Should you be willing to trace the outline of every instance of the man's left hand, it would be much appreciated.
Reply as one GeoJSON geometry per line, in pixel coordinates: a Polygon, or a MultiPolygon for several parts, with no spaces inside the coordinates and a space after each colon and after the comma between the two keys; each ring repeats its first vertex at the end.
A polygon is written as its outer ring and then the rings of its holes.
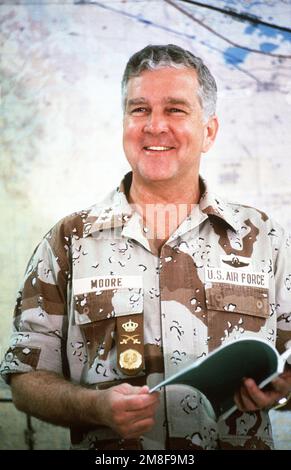
{"type": "Polygon", "coordinates": [[[280,376],[271,382],[272,388],[267,390],[263,390],[258,387],[253,379],[249,378],[245,378],[241,387],[235,395],[235,403],[240,411],[255,411],[255,410],[272,408],[279,400],[287,396],[291,390],[291,371],[289,367],[288,370],[284,371],[280,376]]]}

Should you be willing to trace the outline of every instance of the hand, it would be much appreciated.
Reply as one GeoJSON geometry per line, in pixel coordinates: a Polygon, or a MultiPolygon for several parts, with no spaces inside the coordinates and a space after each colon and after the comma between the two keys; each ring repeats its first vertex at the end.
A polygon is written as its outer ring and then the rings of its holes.
{"type": "Polygon", "coordinates": [[[98,407],[100,411],[101,423],[111,428],[124,438],[129,439],[137,438],[152,428],[154,424],[154,417],[159,401],[159,396],[158,392],[150,394],[148,386],[138,387],[134,387],[126,383],[99,392],[98,397],[98,407]]]}
{"type": "Polygon", "coordinates": [[[249,378],[244,379],[243,384],[240,389],[235,395],[235,402],[239,410],[244,411],[251,411],[271,408],[279,400],[287,396],[291,389],[291,372],[290,369],[284,372],[277,378],[271,382],[272,388],[269,390],[260,390],[253,379],[249,378]]]}

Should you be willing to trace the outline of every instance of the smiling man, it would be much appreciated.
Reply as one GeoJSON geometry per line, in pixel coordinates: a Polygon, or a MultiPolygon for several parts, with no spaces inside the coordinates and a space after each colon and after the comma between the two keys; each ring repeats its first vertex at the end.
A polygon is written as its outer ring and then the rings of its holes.
{"type": "Polygon", "coordinates": [[[246,377],[235,397],[238,410],[226,419],[217,421],[209,412],[208,402],[199,391],[183,386],[172,386],[151,394],[148,389],[226,342],[255,335],[276,344],[278,351],[283,352],[291,342],[291,244],[281,227],[258,210],[230,203],[213,194],[199,175],[200,157],[214,143],[218,127],[216,113],[216,83],[208,68],[190,52],[174,45],[154,46],[150,45],[133,55],[126,66],[122,82],[124,113],[124,151],[132,170],[115,190],[100,203],[63,219],[47,234],[32,256],[17,301],[11,345],[2,362],[2,375],[11,384],[14,402],[19,409],[46,421],[71,428],[72,447],[77,448],[106,449],[267,449],[273,446],[267,409],[289,393],[291,385],[289,364],[270,390],[261,391],[252,379],[246,377]],[[209,269],[218,276],[206,277],[209,269]]]}
{"type": "MultiPolygon", "coordinates": [[[[198,93],[199,85],[196,70],[166,67],[161,69],[143,71],[140,76],[131,78],[128,84],[127,94],[125,98],[124,133],[124,151],[133,170],[133,178],[131,190],[134,193],[150,189],[154,190],[153,201],[156,201],[156,182],[162,183],[174,191],[171,200],[176,203],[181,197],[181,186],[187,193],[182,195],[191,202],[199,202],[199,168],[201,153],[207,151],[215,139],[217,128],[217,119],[215,115],[205,118],[198,93]]],[[[166,195],[166,202],[170,198],[166,195]]]]}

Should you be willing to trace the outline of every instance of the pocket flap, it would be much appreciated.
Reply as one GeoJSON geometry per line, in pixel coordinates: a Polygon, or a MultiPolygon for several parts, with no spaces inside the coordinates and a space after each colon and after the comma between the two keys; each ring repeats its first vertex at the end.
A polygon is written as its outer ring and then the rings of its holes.
{"type": "Polygon", "coordinates": [[[75,317],[76,324],[85,324],[124,315],[126,315],[143,312],[143,289],[139,288],[122,288],[120,289],[115,289],[84,293],[76,295],[74,295],[75,317]]]}
{"type": "Polygon", "coordinates": [[[253,316],[265,318],[269,317],[269,308],[268,289],[263,288],[229,284],[212,282],[211,287],[205,287],[206,299],[206,305],[209,310],[217,310],[242,313],[253,316]]]}

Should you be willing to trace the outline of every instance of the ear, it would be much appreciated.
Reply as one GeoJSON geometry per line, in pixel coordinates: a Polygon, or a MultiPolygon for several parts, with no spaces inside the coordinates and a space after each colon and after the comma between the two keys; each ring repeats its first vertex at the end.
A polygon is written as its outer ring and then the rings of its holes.
{"type": "Polygon", "coordinates": [[[207,152],[210,149],[214,142],[218,131],[219,126],[218,119],[216,115],[213,116],[212,115],[204,125],[204,138],[202,150],[203,153],[207,152]]]}

